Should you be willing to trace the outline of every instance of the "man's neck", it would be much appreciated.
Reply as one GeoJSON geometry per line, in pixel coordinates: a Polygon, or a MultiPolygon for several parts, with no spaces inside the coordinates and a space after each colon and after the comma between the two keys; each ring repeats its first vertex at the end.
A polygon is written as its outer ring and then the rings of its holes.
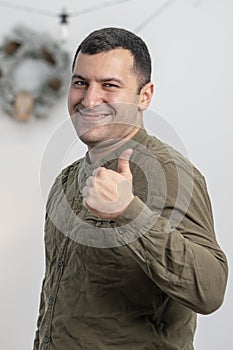
{"type": "Polygon", "coordinates": [[[120,147],[126,143],[126,142],[134,137],[140,128],[136,128],[133,133],[130,134],[127,138],[121,139],[108,140],[97,145],[91,148],[89,148],[88,153],[90,163],[92,164],[107,156],[109,154],[113,152],[120,147]]]}

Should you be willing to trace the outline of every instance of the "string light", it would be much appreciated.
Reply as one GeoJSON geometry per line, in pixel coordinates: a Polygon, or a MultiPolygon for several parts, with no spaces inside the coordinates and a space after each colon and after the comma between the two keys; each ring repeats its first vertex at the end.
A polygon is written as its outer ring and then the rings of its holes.
{"type": "Polygon", "coordinates": [[[63,42],[67,41],[68,35],[68,21],[69,15],[65,9],[63,9],[59,16],[60,20],[60,29],[61,41],[63,42]]]}
{"type": "MultiPolygon", "coordinates": [[[[101,4],[87,8],[81,9],[72,13],[68,13],[64,8],[59,14],[52,13],[48,11],[44,10],[37,9],[30,7],[16,4],[5,1],[0,1],[0,6],[38,14],[47,16],[52,17],[58,17],[59,19],[60,31],[61,41],[64,42],[68,39],[68,32],[69,18],[74,17],[89,13],[98,10],[125,2],[132,1],[130,0],[113,0],[111,1],[106,1],[101,4]]],[[[174,0],[169,0],[164,3],[154,12],[148,17],[139,25],[135,28],[134,32],[139,32],[155,18],[161,14],[171,5],[176,1],[174,0]]],[[[199,6],[202,0],[191,0],[193,1],[192,5],[196,7],[199,6]]]]}
{"type": "Polygon", "coordinates": [[[66,10],[64,8],[58,15],[45,10],[42,10],[34,8],[28,6],[20,5],[14,3],[10,3],[6,1],[0,1],[0,6],[23,11],[26,12],[34,13],[51,17],[58,17],[59,19],[60,30],[61,40],[63,42],[67,40],[68,36],[68,20],[70,17],[74,17],[92,12],[98,10],[111,6],[121,4],[119,3],[125,2],[132,1],[130,0],[114,0],[110,1],[106,1],[99,5],[87,8],[82,9],[71,14],[68,14],[66,10]]]}

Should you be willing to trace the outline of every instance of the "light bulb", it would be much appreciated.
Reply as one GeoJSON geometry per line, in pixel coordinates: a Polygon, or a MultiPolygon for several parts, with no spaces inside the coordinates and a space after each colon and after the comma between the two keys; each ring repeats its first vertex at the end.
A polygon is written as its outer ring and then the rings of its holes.
{"type": "Polygon", "coordinates": [[[60,31],[61,39],[64,43],[67,40],[68,36],[68,21],[69,15],[65,9],[63,9],[59,16],[60,20],[60,31]]]}

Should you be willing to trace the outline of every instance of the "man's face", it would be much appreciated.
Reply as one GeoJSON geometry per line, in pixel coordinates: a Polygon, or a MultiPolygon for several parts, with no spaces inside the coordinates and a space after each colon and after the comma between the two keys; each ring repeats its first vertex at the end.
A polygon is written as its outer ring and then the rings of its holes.
{"type": "Polygon", "coordinates": [[[80,139],[91,148],[102,142],[109,141],[116,139],[124,139],[131,138],[142,124],[142,113],[139,107],[142,93],[138,94],[138,78],[136,74],[133,70],[134,59],[129,50],[121,49],[115,49],[110,51],[91,55],[80,53],[78,54],[69,90],[68,101],[69,112],[72,118],[73,123],[80,139]]]}

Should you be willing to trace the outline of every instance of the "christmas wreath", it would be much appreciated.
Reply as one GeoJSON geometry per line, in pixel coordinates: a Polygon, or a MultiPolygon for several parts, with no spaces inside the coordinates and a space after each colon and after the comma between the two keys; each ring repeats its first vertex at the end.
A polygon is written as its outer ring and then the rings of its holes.
{"type": "Polygon", "coordinates": [[[69,77],[69,68],[70,58],[68,53],[56,42],[46,34],[39,34],[24,27],[20,26],[15,28],[11,34],[4,38],[3,42],[0,48],[0,86],[1,108],[8,114],[20,120],[27,120],[32,114],[38,117],[45,117],[58,98],[62,96],[66,91],[69,77]]]}

